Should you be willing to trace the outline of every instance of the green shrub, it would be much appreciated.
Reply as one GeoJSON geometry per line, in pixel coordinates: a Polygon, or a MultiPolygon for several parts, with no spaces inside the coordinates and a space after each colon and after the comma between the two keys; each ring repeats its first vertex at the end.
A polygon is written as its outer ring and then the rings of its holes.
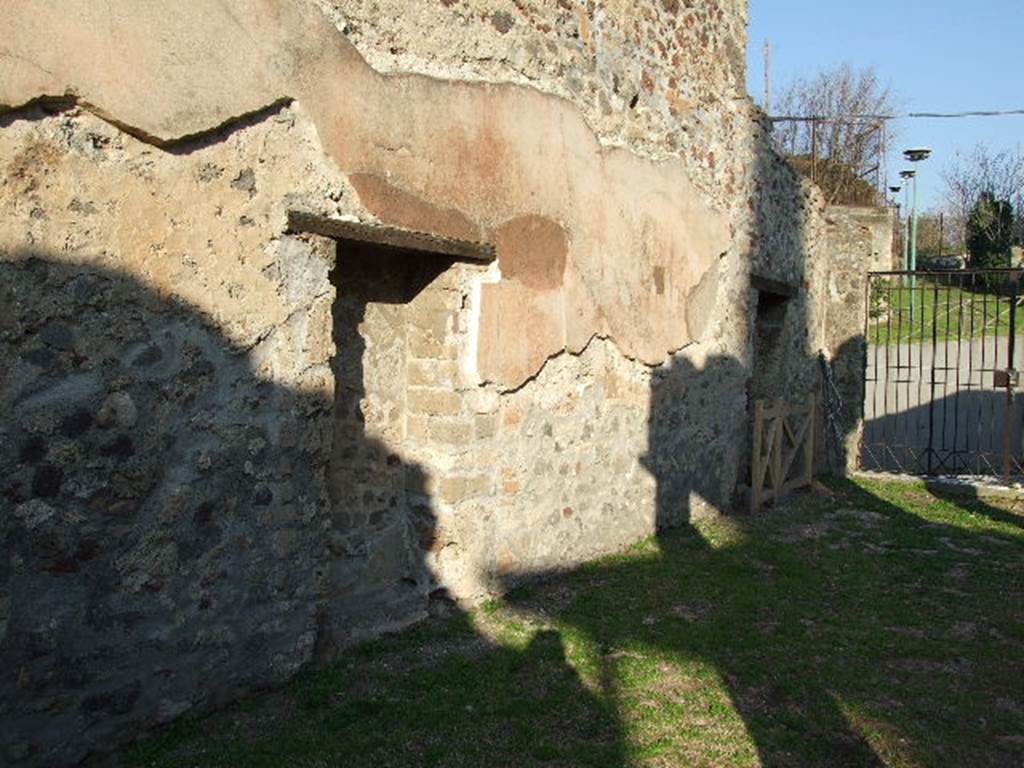
{"type": "Polygon", "coordinates": [[[966,226],[966,238],[971,267],[981,269],[1008,268],[1011,264],[1011,251],[1013,224],[1013,208],[1007,200],[996,200],[991,192],[984,192],[971,210],[966,226]]]}

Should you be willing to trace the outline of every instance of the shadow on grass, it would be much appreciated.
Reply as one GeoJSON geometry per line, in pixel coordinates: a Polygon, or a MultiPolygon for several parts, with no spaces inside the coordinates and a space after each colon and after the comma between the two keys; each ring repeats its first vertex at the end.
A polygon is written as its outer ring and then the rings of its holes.
{"type": "MultiPolygon", "coordinates": [[[[803,503],[791,512],[726,527],[707,523],[683,534],[663,537],[658,557],[614,566],[602,578],[611,586],[585,594],[559,618],[606,649],[607,678],[621,679],[635,663],[647,669],[638,684],[619,688],[614,695],[627,733],[648,717],[641,705],[658,677],[687,675],[686,669],[713,670],[738,717],[706,718],[721,695],[712,688],[660,696],[658,707],[679,707],[677,718],[647,738],[647,746],[661,739],[670,764],[851,765],[1012,765],[1023,759],[1024,700],[1018,681],[1024,677],[1021,567],[1024,548],[1014,528],[966,520],[957,508],[942,508],[937,518],[908,513],[904,505],[843,480],[830,481],[835,497],[829,505],[803,503]],[[672,729],[701,718],[718,737],[679,739],[672,729]],[[743,749],[748,738],[756,749],[756,760],[743,749]],[[638,652],[647,662],[620,661],[638,652]],[[710,759],[732,740],[733,749],[710,759]]],[[[928,499],[907,499],[920,512],[927,509],[928,499]]]]}
{"type": "Polygon", "coordinates": [[[830,497],[806,495],[769,515],[744,519],[710,518],[619,556],[513,593],[509,601],[369,645],[330,670],[308,675],[287,691],[191,726],[193,733],[166,736],[136,749],[133,765],[609,766],[632,765],[895,766],[940,765],[1009,766],[1024,760],[1024,629],[1024,543],[1015,524],[934,500],[923,486],[829,480],[830,497]]]}
{"type": "Polygon", "coordinates": [[[250,700],[231,710],[203,720],[189,720],[129,751],[125,762],[130,765],[305,766],[321,765],[370,766],[422,766],[625,765],[614,707],[585,688],[566,658],[562,636],[551,628],[530,632],[525,642],[502,645],[482,640],[465,614],[357,648],[351,656],[328,669],[304,674],[286,690],[250,700]]]}
{"type": "Polygon", "coordinates": [[[980,492],[978,486],[956,483],[933,481],[926,481],[926,487],[933,496],[956,506],[971,515],[979,515],[999,523],[1024,528],[1024,517],[1018,512],[1022,500],[1015,495],[1009,495],[1002,499],[1014,511],[1007,511],[986,501],[998,498],[980,492]]]}

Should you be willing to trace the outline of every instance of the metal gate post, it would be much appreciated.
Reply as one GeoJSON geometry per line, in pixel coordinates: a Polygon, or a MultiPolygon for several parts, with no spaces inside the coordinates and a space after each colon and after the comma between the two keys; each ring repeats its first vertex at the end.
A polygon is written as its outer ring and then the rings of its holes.
{"type": "Polygon", "coordinates": [[[1015,367],[1015,331],[1017,298],[1019,293],[1020,272],[1014,272],[1010,280],[1010,298],[1007,361],[1006,392],[1006,407],[1004,416],[1003,457],[1003,476],[1006,482],[1010,482],[1012,474],[1013,456],[1014,400],[1014,390],[1017,378],[1015,367]]]}
{"type": "MultiPolygon", "coordinates": [[[[931,334],[932,344],[930,374],[930,382],[928,412],[928,437],[926,453],[927,457],[927,472],[930,476],[934,471],[933,459],[934,455],[934,420],[936,377],[936,362],[938,357],[937,342],[938,304],[938,284],[936,280],[933,284],[933,297],[931,325],[931,334]]],[[[948,342],[944,354],[945,358],[948,354],[948,342]]],[[[924,311],[922,307],[922,316],[924,311]]]]}

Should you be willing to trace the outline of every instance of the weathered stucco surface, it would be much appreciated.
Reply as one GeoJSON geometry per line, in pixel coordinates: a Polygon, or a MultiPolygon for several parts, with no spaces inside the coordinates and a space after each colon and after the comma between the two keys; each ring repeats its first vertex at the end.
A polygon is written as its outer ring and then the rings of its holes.
{"type": "Polygon", "coordinates": [[[0,662],[15,674],[0,678],[0,761],[16,765],[68,764],[157,724],[280,681],[362,638],[418,620],[436,599],[473,602],[527,578],[574,565],[730,503],[744,482],[751,397],[804,397],[820,387],[819,350],[841,372],[856,403],[862,262],[870,229],[825,211],[820,195],[768,149],[765,123],[744,92],[745,2],[570,3],[559,0],[457,0],[411,6],[398,0],[52,3],[33,0],[8,8],[0,71],[0,147],[0,374],[0,538],[0,662]],[[372,221],[495,244],[498,260],[489,266],[286,231],[288,211],[372,221]],[[751,274],[787,285],[791,297],[780,302],[751,289],[751,274]]]}
{"type": "Polygon", "coordinates": [[[443,235],[485,240],[523,215],[542,217],[564,230],[569,252],[564,273],[555,284],[538,291],[522,275],[488,289],[483,302],[497,306],[483,315],[484,332],[502,351],[481,358],[481,376],[513,388],[535,373],[543,359],[564,349],[579,351],[595,333],[613,337],[626,354],[654,364],[692,340],[681,301],[729,246],[726,219],[695,193],[678,164],[654,162],[622,150],[603,148],[580,114],[567,101],[513,85],[451,83],[420,76],[385,76],[373,71],[320,11],[311,5],[245,1],[232,4],[206,1],[142,11],[135,2],[103,9],[84,1],[59,9],[21,5],[10,20],[15,48],[0,59],[0,103],[17,106],[40,96],[74,94],[104,117],[163,144],[211,128],[285,98],[295,98],[309,111],[326,149],[344,172],[357,175],[371,213],[389,223],[407,223],[406,202],[417,201],[419,227],[443,235]],[[534,328],[529,351],[502,341],[535,312],[546,319],[534,328]],[[132,70],[132,88],[110,72],[132,70]],[[72,58],[52,53],[75,48],[86,55],[72,58]],[[147,34],[158,17],[160,36],[147,34]],[[197,39],[196,14],[205,19],[197,39]],[[32,34],[42,23],[49,35],[32,34]]]}
{"type": "Polygon", "coordinates": [[[11,673],[0,679],[0,717],[5,765],[30,759],[41,765],[72,764],[86,748],[118,739],[135,725],[166,721],[198,705],[211,705],[258,685],[285,680],[312,657],[317,631],[328,507],[322,455],[330,446],[332,251],[281,234],[287,201],[299,198],[327,206],[344,184],[322,167],[314,133],[301,115],[286,109],[247,131],[178,156],[159,152],[90,115],[72,113],[11,122],[0,131],[1,201],[9,215],[0,220],[0,408],[0,462],[4,556],[0,561],[0,658],[11,673]]]}

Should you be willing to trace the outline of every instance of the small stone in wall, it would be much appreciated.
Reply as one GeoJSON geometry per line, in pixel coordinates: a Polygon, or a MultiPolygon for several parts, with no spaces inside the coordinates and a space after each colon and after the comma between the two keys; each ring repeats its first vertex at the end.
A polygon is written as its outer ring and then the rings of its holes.
{"type": "Polygon", "coordinates": [[[507,33],[512,27],[514,25],[514,21],[509,13],[502,11],[495,11],[491,17],[491,23],[497,31],[503,34],[507,33]]]}
{"type": "Polygon", "coordinates": [[[252,168],[247,167],[241,171],[231,182],[231,187],[248,193],[251,198],[256,193],[256,185],[255,174],[252,168]]]}
{"type": "Polygon", "coordinates": [[[71,201],[67,207],[70,211],[87,215],[95,214],[97,210],[94,204],[88,201],[82,201],[76,197],[71,200],[71,201]]]}
{"type": "Polygon", "coordinates": [[[108,396],[97,413],[96,422],[103,427],[109,427],[130,428],[136,424],[138,415],[137,408],[129,394],[124,392],[117,392],[108,396]]]}
{"type": "Polygon", "coordinates": [[[33,530],[48,522],[56,515],[55,510],[50,506],[44,502],[37,499],[33,499],[18,506],[15,510],[15,517],[21,520],[28,530],[33,530]]]}
{"type": "Polygon", "coordinates": [[[197,172],[198,179],[203,182],[209,182],[221,176],[224,169],[213,163],[203,163],[199,168],[197,172]]]}

